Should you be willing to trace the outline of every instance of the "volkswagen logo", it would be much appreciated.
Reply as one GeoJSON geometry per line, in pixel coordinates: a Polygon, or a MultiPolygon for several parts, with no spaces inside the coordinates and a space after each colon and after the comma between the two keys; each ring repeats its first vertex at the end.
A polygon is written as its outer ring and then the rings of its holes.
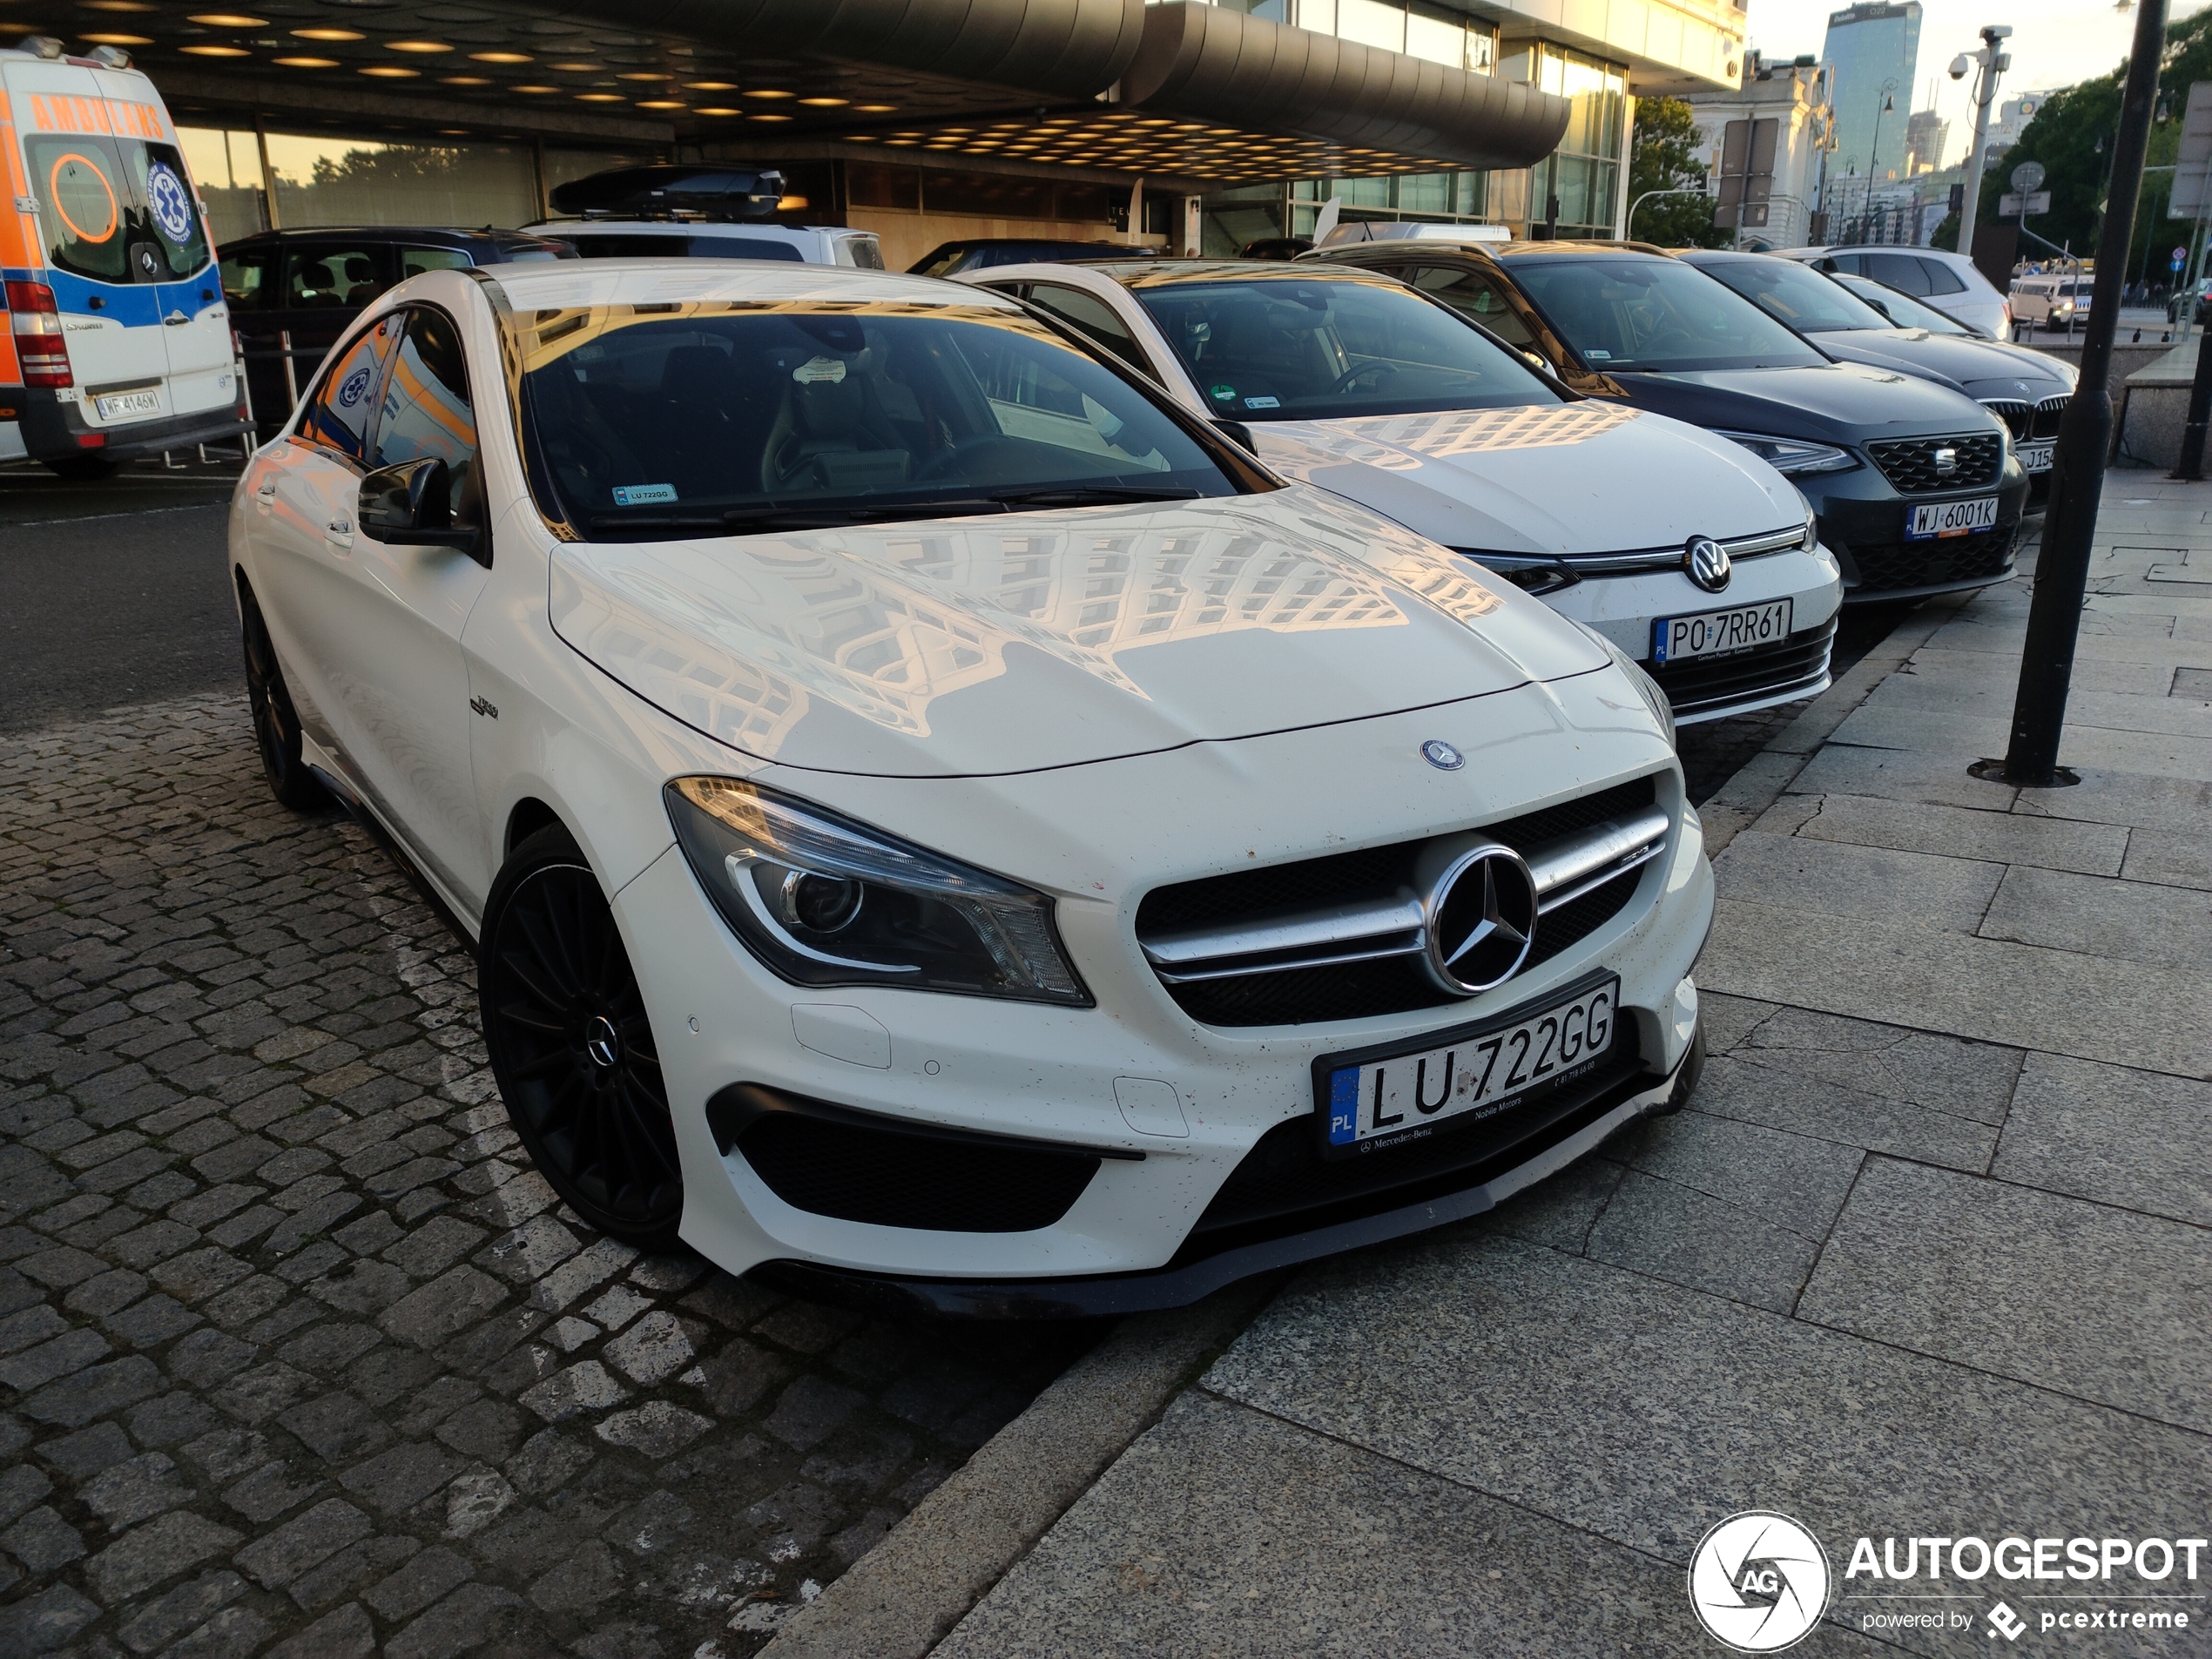
{"type": "Polygon", "coordinates": [[[1939,476],[1950,476],[1958,471],[1958,460],[1956,448],[1942,447],[1934,450],[1932,456],[1934,470],[1939,476]]]}
{"type": "Polygon", "coordinates": [[[1726,549],[1709,536],[1698,536],[1690,538],[1684,548],[1683,568],[1689,579],[1705,591],[1716,593],[1726,588],[1732,575],[1732,563],[1726,549]]]}
{"type": "Polygon", "coordinates": [[[621,1058],[620,1037],[611,1022],[603,1015],[593,1016],[587,1023],[584,1031],[584,1049],[592,1064],[604,1070],[614,1069],[621,1058]]]}
{"type": "Polygon", "coordinates": [[[1443,771],[1457,771],[1465,765],[1465,756],[1455,746],[1441,739],[1432,739],[1422,743],[1420,749],[1421,757],[1433,766],[1443,771]]]}
{"type": "Polygon", "coordinates": [[[1425,905],[1427,970],[1441,988],[1456,995],[1473,996],[1502,983],[1518,971],[1530,950],[1537,920],[1538,900],[1533,877],[1524,860],[1512,849],[1493,843],[1480,843],[1454,859],[1434,882],[1425,905]]]}

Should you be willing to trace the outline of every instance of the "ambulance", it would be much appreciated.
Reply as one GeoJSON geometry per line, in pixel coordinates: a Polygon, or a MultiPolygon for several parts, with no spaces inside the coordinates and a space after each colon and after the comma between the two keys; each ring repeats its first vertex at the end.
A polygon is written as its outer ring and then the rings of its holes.
{"type": "Polygon", "coordinates": [[[151,81],[114,47],[70,57],[59,40],[33,36],[0,52],[0,276],[5,311],[0,320],[0,462],[29,456],[68,479],[101,478],[128,459],[238,439],[253,426],[210,234],[168,113],[151,81]]]}

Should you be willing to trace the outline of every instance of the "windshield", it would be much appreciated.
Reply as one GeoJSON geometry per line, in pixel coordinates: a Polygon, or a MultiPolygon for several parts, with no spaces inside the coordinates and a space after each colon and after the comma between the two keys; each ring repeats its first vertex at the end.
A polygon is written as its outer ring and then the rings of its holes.
{"type": "Polygon", "coordinates": [[[1138,296],[1218,415],[1244,421],[1339,418],[1557,403],[1564,399],[1520,361],[1452,312],[1393,284],[1359,280],[1258,278],[1209,280],[1141,287],[1138,296]]]}
{"type": "Polygon", "coordinates": [[[1516,260],[1511,274],[1555,329],[1590,367],[1607,371],[1681,372],[1824,365],[1827,360],[1749,300],[1696,268],[1669,258],[1601,256],[1589,259],[1516,260]]]}
{"type": "Polygon", "coordinates": [[[1716,260],[1696,266],[1802,334],[1855,330],[1889,329],[1898,326],[1830,278],[1792,261],[1777,259],[1716,260]]]}
{"type": "Polygon", "coordinates": [[[1888,288],[1868,279],[1840,274],[1831,280],[1886,315],[1896,327],[1920,329],[1938,334],[1972,336],[1976,333],[1950,317],[1900,292],[1888,288]]]}
{"type": "Polygon", "coordinates": [[[759,533],[863,523],[1228,494],[1264,485],[1257,473],[1232,477],[1205,445],[1127,381],[1023,316],[978,308],[715,300],[550,309],[517,314],[523,422],[534,487],[545,514],[592,540],[759,533]]]}

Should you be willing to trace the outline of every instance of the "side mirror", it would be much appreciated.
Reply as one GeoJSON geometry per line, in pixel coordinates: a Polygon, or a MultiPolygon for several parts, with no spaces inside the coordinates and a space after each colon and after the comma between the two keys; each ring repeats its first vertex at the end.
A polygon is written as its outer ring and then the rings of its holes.
{"type": "Polygon", "coordinates": [[[1211,420],[1211,424],[1217,430],[1254,455],[1258,455],[1256,441],[1249,427],[1244,422],[1218,418],[1211,420]]]}
{"type": "Polygon", "coordinates": [[[462,551],[489,568],[488,540],[481,527],[454,524],[451,516],[451,472],[444,459],[431,457],[399,463],[368,474],[361,480],[357,503],[357,523],[361,532],[388,545],[444,547],[462,551]]]}

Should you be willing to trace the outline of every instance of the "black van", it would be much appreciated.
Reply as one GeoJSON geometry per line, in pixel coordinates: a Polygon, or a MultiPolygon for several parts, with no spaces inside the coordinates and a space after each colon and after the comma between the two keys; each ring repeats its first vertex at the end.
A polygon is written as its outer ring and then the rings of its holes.
{"type": "Polygon", "coordinates": [[[390,286],[426,271],[577,257],[566,243],[516,232],[405,226],[369,226],[268,231],[238,239],[219,249],[221,285],[243,349],[259,438],[266,442],[282,428],[320,361],[356,315],[390,286]]]}

